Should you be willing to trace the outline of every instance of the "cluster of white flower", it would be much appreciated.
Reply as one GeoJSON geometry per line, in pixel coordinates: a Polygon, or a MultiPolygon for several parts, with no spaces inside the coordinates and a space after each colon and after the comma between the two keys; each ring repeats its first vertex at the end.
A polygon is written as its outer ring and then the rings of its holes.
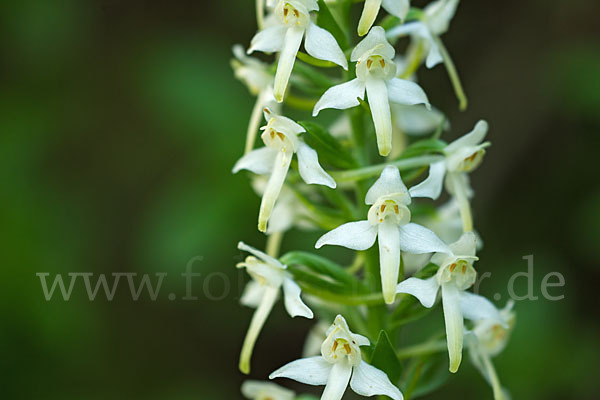
{"type": "MultiPolygon", "coordinates": [[[[427,95],[415,81],[415,73],[423,63],[428,69],[444,62],[462,108],[467,104],[456,70],[439,37],[448,29],[459,0],[434,0],[423,9],[411,8],[408,0],[365,0],[357,29],[350,29],[353,0],[257,0],[258,30],[247,52],[277,53],[277,62],[271,65],[245,54],[242,46],[235,46],[232,64],[236,77],[243,81],[257,98],[249,123],[244,154],[234,166],[233,173],[246,169],[254,174],[253,188],[262,195],[257,228],[267,235],[266,253],[240,242],[238,248],[251,254],[241,264],[251,277],[240,303],[256,308],[241,350],[239,369],[248,374],[253,347],[282,289],[285,308],[290,316],[320,319],[307,341],[305,357],[275,370],[268,378],[288,378],[311,385],[325,385],[321,400],[340,400],[348,385],[361,396],[384,395],[396,400],[404,398],[399,388],[414,391],[420,375],[408,367],[401,371],[403,359],[421,363],[437,361],[432,357],[441,349],[439,339],[403,347],[397,329],[415,322],[436,304],[440,288],[450,372],[458,372],[464,346],[469,350],[471,359],[492,387],[495,400],[508,398],[506,390],[501,387],[490,358],[501,351],[515,322],[511,304],[501,311],[483,297],[468,291],[476,281],[475,261],[482,244],[473,227],[470,200],[473,194],[467,174],[479,166],[490,142],[483,142],[489,126],[484,120],[476,123],[473,130],[448,145],[438,137],[450,126],[442,113],[430,105],[427,95]],[[357,251],[354,262],[348,268],[315,253],[296,251],[277,257],[283,233],[293,228],[330,230],[317,240],[315,248],[333,244],[357,251]],[[297,122],[282,115],[283,106],[311,111],[314,118],[324,109],[351,109],[327,128],[313,121],[297,122]],[[435,208],[427,204],[413,204],[415,198],[439,199],[444,185],[450,202],[435,208]],[[405,56],[397,56],[393,43],[403,36],[411,37],[405,56]],[[262,113],[266,121],[261,137],[265,147],[254,148],[262,113]],[[342,66],[341,82],[337,83],[331,72],[342,66]],[[375,26],[381,7],[389,13],[375,26]],[[375,134],[378,154],[372,152],[372,130],[375,134]],[[352,333],[342,313],[361,334],[352,333]],[[320,342],[320,355],[314,356],[315,341],[320,342]],[[407,182],[422,180],[408,189],[399,172],[407,182]],[[364,37],[352,47],[350,43],[357,34],[364,37]],[[373,164],[369,161],[384,156],[383,163],[373,164]],[[334,318],[333,324],[326,330],[322,324],[334,318]],[[379,252],[369,250],[377,239],[379,252]],[[319,163],[319,158],[330,169],[328,174],[319,163]],[[420,178],[427,166],[430,174],[424,179],[420,178]],[[304,290],[309,307],[300,297],[304,290]],[[379,174],[370,187],[366,185],[379,174]]],[[[296,393],[269,382],[246,381],[242,387],[243,396],[252,399],[294,399],[296,393]]]]}

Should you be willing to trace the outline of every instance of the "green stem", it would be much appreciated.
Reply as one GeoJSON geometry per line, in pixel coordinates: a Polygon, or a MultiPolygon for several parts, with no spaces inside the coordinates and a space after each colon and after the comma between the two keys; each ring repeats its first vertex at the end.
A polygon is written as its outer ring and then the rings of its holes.
{"type": "Polygon", "coordinates": [[[331,292],[315,288],[305,284],[300,283],[303,292],[314,295],[326,301],[353,306],[360,305],[379,305],[384,303],[381,293],[374,293],[363,295],[343,295],[331,293],[331,292]]]}
{"type": "Polygon", "coordinates": [[[339,183],[342,182],[357,181],[372,177],[380,174],[387,165],[393,165],[399,168],[400,171],[426,166],[442,159],[442,156],[427,155],[429,156],[421,156],[393,161],[388,163],[379,164],[365,167],[362,168],[330,173],[333,178],[339,183]]]}
{"type": "Polygon", "coordinates": [[[396,354],[400,360],[404,359],[425,355],[436,353],[442,351],[444,351],[447,347],[446,340],[441,340],[443,341],[428,342],[407,347],[399,349],[396,354]]]}
{"type": "Polygon", "coordinates": [[[441,54],[444,61],[445,66],[453,87],[458,100],[459,100],[459,110],[464,111],[467,107],[468,101],[465,93],[462,86],[458,73],[454,64],[448,52],[440,38],[434,35],[434,39],[439,48],[441,54]]]}

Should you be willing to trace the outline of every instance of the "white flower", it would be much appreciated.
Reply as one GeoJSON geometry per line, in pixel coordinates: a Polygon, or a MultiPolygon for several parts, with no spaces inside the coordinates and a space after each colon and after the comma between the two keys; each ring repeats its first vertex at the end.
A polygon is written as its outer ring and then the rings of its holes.
{"type": "Polygon", "coordinates": [[[264,132],[261,137],[266,147],[254,150],[243,156],[234,166],[232,173],[236,173],[240,170],[245,169],[258,174],[271,174],[265,190],[260,207],[258,223],[258,229],[264,233],[267,228],[267,224],[287,174],[293,154],[296,153],[298,158],[298,167],[300,175],[306,183],[323,185],[333,188],[337,187],[335,181],[319,166],[317,153],[300,139],[297,135],[305,131],[303,127],[288,118],[274,114],[270,109],[264,108],[264,115],[268,125],[261,128],[264,132]]]}
{"type": "Polygon", "coordinates": [[[235,58],[231,63],[234,70],[234,75],[245,84],[253,95],[257,96],[251,115],[247,131],[245,153],[247,153],[252,150],[260,122],[262,111],[265,107],[269,107],[276,113],[280,111],[280,106],[275,100],[273,92],[273,75],[268,72],[268,66],[259,60],[245,55],[242,45],[234,45],[233,50],[235,58]]]}
{"type": "Polygon", "coordinates": [[[427,55],[426,60],[426,64],[427,68],[431,68],[443,61],[443,57],[437,41],[437,37],[446,32],[449,26],[450,20],[454,17],[459,0],[438,0],[427,5],[420,20],[403,24],[389,30],[387,34],[388,38],[394,38],[408,34],[412,35],[414,39],[419,40],[424,44],[427,55]]]}
{"type": "Polygon", "coordinates": [[[295,283],[290,274],[286,272],[286,267],[276,259],[240,241],[237,247],[252,254],[252,256],[248,256],[245,261],[237,264],[237,268],[244,268],[253,279],[248,283],[242,295],[240,302],[244,305],[256,308],[242,347],[239,367],[241,371],[247,374],[250,370],[250,360],[255,342],[279,294],[280,289],[283,289],[285,309],[291,317],[300,316],[307,318],[313,318],[313,313],[302,301],[300,297],[301,291],[300,287],[295,283]]]}
{"type": "Polygon", "coordinates": [[[405,18],[409,10],[409,0],[365,0],[365,4],[362,12],[357,31],[360,36],[365,36],[373,24],[382,6],[386,11],[402,20],[405,18]]]}
{"type": "MultiPolygon", "coordinates": [[[[469,352],[470,358],[473,363],[492,387],[494,395],[494,400],[507,400],[511,397],[509,397],[506,390],[501,387],[500,383],[491,359],[498,354],[506,347],[510,334],[514,328],[515,320],[515,315],[512,309],[514,303],[510,300],[503,310],[498,311],[502,320],[483,318],[470,318],[475,320],[474,327],[466,336],[466,342],[469,346],[469,352]]],[[[464,315],[467,319],[471,316],[464,315]]]]}
{"type": "Polygon", "coordinates": [[[320,400],[340,400],[349,384],[353,391],[362,396],[384,395],[396,400],[402,400],[403,396],[399,389],[392,384],[385,373],[362,360],[360,346],[369,345],[369,340],[365,337],[351,332],[344,318],[339,314],[327,332],[327,337],[321,346],[321,355],[316,357],[304,358],[289,363],[272,373],[269,378],[285,377],[310,385],[326,385],[320,400]]]}
{"type": "Polygon", "coordinates": [[[277,101],[282,103],[298,50],[305,34],[305,49],[312,57],[333,62],[347,69],[347,60],[335,39],[329,32],[313,23],[310,16],[310,12],[319,10],[317,0],[280,0],[275,7],[273,12],[275,17],[270,25],[261,30],[253,37],[248,53],[258,50],[264,52],[280,52],[279,60],[274,85],[274,93],[277,101]]]}
{"type": "Polygon", "coordinates": [[[387,166],[383,171],[380,177],[367,192],[365,201],[367,205],[372,205],[368,213],[368,220],[346,223],[322,236],[314,247],[319,248],[324,245],[339,245],[355,250],[365,250],[371,247],[378,237],[380,259],[380,270],[383,296],[386,303],[393,303],[398,280],[401,251],[417,254],[436,252],[446,252],[450,253],[450,249],[430,230],[420,225],[410,222],[411,214],[407,206],[411,203],[411,197],[400,176],[398,169],[393,166],[387,166]]]}
{"type": "Polygon", "coordinates": [[[471,132],[465,135],[446,146],[443,150],[445,156],[444,160],[431,164],[428,177],[424,181],[410,189],[410,195],[437,199],[441,193],[445,177],[446,189],[457,199],[463,221],[463,230],[468,231],[473,230],[470,212],[469,199],[472,195],[467,174],[478,167],[482,162],[485,150],[490,144],[489,142],[482,142],[488,132],[488,125],[486,121],[480,120],[471,132]]]}
{"type": "Polygon", "coordinates": [[[351,56],[351,60],[356,62],[356,78],[348,82],[329,88],[323,95],[314,107],[313,116],[317,115],[324,108],[345,109],[360,105],[358,99],[363,99],[366,91],[376,132],[379,153],[384,156],[390,154],[392,143],[392,129],[391,114],[389,102],[408,105],[423,104],[429,105],[426,94],[419,85],[413,82],[396,78],[396,66],[393,60],[395,53],[394,48],[387,42],[383,28],[376,26],[371,29],[369,33],[354,49],[351,56]]]}
{"type": "Polygon", "coordinates": [[[444,129],[450,124],[444,123],[445,117],[443,113],[436,109],[418,105],[414,106],[409,106],[397,104],[391,104],[393,125],[408,135],[415,136],[422,136],[430,134],[438,129],[443,124],[444,129]]]}
{"type": "Polygon", "coordinates": [[[430,308],[434,305],[439,288],[442,292],[442,302],[444,314],[451,372],[457,372],[462,358],[464,317],[472,319],[486,318],[500,320],[499,314],[493,305],[484,298],[464,291],[475,283],[476,271],[471,264],[478,259],[475,255],[476,247],[476,238],[473,232],[465,232],[458,241],[450,245],[451,253],[436,253],[430,261],[440,266],[436,275],[428,279],[422,279],[411,277],[398,284],[396,293],[407,293],[416,297],[424,307],[430,308]]]}
{"type": "Polygon", "coordinates": [[[295,397],[295,392],[270,382],[257,381],[253,380],[244,381],[241,387],[241,391],[245,398],[253,400],[293,400],[295,397]]]}

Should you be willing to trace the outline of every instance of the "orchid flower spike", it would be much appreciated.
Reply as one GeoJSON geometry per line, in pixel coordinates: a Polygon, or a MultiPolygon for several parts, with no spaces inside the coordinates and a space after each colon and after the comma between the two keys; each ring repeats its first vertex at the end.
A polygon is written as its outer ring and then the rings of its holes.
{"type": "Polygon", "coordinates": [[[253,380],[246,380],[241,387],[241,392],[245,398],[253,400],[295,400],[295,394],[293,391],[270,382],[257,381],[253,380]]]}
{"type": "Polygon", "coordinates": [[[374,242],[378,238],[379,246],[381,279],[383,296],[386,303],[390,304],[394,302],[399,273],[401,251],[416,254],[421,254],[434,252],[451,253],[450,249],[430,230],[418,224],[410,223],[411,215],[408,206],[411,202],[411,195],[402,181],[397,167],[387,166],[383,171],[380,177],[367,192],[365,202],[371,206],[367,220],[347,223],[340,226],[322,236],[314,247],[319,248],[325,245],[339,245],[355,250],[365,250],[373,246],[374,242]]]}
{"type": "Polygon", "coordinates": [[[415,41],[422,43],[425,48],[426,60],[426,64],[427,68],[432,68],[444,60],[437,38],[448,30],[449,24],[455,13],[460,0],[438,0],[429,4],[424,8],[422,16],[420,20],[403,24],[389,30],[387,33],[388,38],[393,39],[402,36],[411,35],[415,41]]]}
{"type": "Polygon", "coordinates": [[[303,302],[300,297],[301,291],[300,287],[295,283],[290,274],[286,272],[286,266],[274,258],[242,242],[238,242],[238,249],[248,252],[253,255],[247,257],[244,262],[237,264],[237,268],[245,268],[253,280],[248,283],[242,295],[240,302],[244,305],[256,308],[244,341],[240,357],[239,367],[242,372],[248,374],[250,370],[250,361],[255,342],[282,288],[284,296],[284,304],[288,314],[292,317],[300,316],[311,319],[313,318],[313,312],[303,302]]]}
{"type": "Polygon", "coordinates": [[[307,184],[318,184],[327,186],[335,189],[336,184],[332,177],[323,170],[319,163],[316,151],[303,142],[297,135],[305,131],[303,127],[290,119],[276,114],[269,109],[265,107],[264,116],[268,124],[260,129],[264,131],[261,137],[266,146],[250,152],[239,159],[233,168],[233,174],[240,170],[245,169],[258,174],[270,174],[262,199],[258,221],[258,229],[262,232],[267,231],[267,224],[284,182],[294,153],[298,156],[298,167],[300,175],[307,184]]]}
{"type": "Polygon", "coordinates": [[[235,77],[242,81],[248,88],[252,95],[257,96],[255,104],[252,111],[247,131],[245,149],[245,154],[251,151],[254,145],[262,114],[262,110],[266,107],[273,109],[276,113],[280,111],[280,106],[275,100],[273,92],[273,83],[274,79],[273,75],[268,72],[268,66],[259,60],[245,55],[242,45],[234,45],[233,50],[234,58],[231,63],[235,77]]]}
{"type": "Polygon", "coordinates": [[[463,317],[483,317],[496,320],[502,320],[494,306],[485,298],[464,291],[474,284],[476,277],[476,272],[471,263],[479,259],[475,256],[476,246],[476,235],[472,232],[465,232],[458,241],[450,245],[451,253],[437,253],[432,257],[431,262],[440,266],[438,272],[430,279],[409,278],[397,285],[397,293],[405,293],[415,296],[426,308],[431,308],[434,304],[440,288],[442,292],[442,299],[450,364],[449,368],[450,372],[457,372],[461,362],[462,356],[464,322],[463,317]]]}
{"type": "Polygon", "coordinates": [[[351,56],[351,60],[356,62],[356,78],[348,82],[329,88],[318,101],[313,110],[313,117],[325,108],[343,109],[351,108],[360,104],[359,99],[363,99],[366,91],[375,127],[379,152],[381,156],[386,156],[390,153],[392,145],[392,124],[390,106],[389,102],[407,105],[422,104],[430,105],[425,93],[419,85],[411,81],[396,78],[396,66],[393,60],[395,53],[394,48],[386,41],[384,28],[377,26],[371,29],[369,33],[354,49],[351,56]]]}
{"type": "Polygon", "coordinates": [[[371,28],[378,14],[381,7],[382,7],[389,13],[397,17],[401,20],[404,20],[409,10],[410,5],[408,0],[365,0],[365,4],[359,22],[357,31],[359,36],[364,36],[371,28]]]}
{"type": "Polygon", "coordinates": [[[472,330],[468,332],[465,338],[469,346],[469,354],[472,362],[484,377],[492,388],[494,396],[494,400],[508,400],[510,397],[507,392],[501,385],[491,359],[500,353],[506,346],[515,324],[515,314],[512,310],[514,303],[513,301],[509,301],[503,310],[499,310],[501,321],[480,316],[464,316],[474,320],[474,326],[472,330]]]}
{"type": "Polygon", "coordinates": [[[480,120],[471,132],[452,142],[443,149],[445,159],[434,163],[430,165],[429,175],[424,181],[410,189],[410,195],[437,199],[441,193],[445,177],[446,188],[450,194],[454,196],[459,205],[464,231],[472,231],[473,227],[469,199],[472,195],[467,174],[477,168],[481,163],[485,154],[486,148],[490,146],[490,142],[483,142],[488,130],[488,125],[486,121],[480,120]]]}
{"type": "Polygon", "coordinates": [[[275,7],[273,12],[276,17],[271,25],[261,30],[253,37],[248,53],[255,51],[260,51],[268,53],[275,52],[280,52],[279,60],[274,85],[274,92],[277,102],[282,102],[288,83],[298,50],[305,35],[305,48],[308,53],[315,58],[332,62],[341,66],[345,69],[348,67],[346,57],[331,33],[311,21],[310,12],[319,10],[318,2],[314,0],[280,0],[275,7]]]}
{"type": "Polygon", "coordinates": [[[349,384],[353,391],[362,396],[384,395],[396,400],[402,400],[403,396],[399,389],[392,384],[384,372],[366,363],[362,358],[360,347],[369,345],[369,340],[365,337],[351,332],[344,318],[339,314],[327,332],[327,336],[321,347],[321,356],[299,359],[285,365],[272,373],[268,378],[272,379],[282,377],[289,378],[310,385],[326,385],[320,400],[340,400],[349,384]]]}

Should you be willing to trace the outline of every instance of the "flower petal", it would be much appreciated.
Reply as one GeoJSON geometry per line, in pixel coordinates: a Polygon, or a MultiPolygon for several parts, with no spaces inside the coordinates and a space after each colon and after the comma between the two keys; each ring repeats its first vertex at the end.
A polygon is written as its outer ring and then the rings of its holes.
{"type": "Polygon", "coordinates": [[[314,385],[325,385],[332,369],[333,365],[328,362],[321,356],[317,356],[313,357],[299,359],[291,362],[278,369],[269,375],[269,379],[273,379],[281,377],[292,379],[305,384],[314,385]]]}
{"type": "Polygon", "coordinates": [[[424,33],[428,30],[425,24],[419,21],[415,21],[398,25],[395,27],[387,31],[386,34],[387,38],[391,40],[403,36],[411,34],[417,36],[422,37],[424,33]]]}
{"type": "Polygon", "coordinates": [[[410,202],[410,198],[406,187],[401,178],[398,168],[391,165],[385,167],[377,181],[373,184],[366,194],[365,201],[366,204],[374,204],[380,197],[395,194],[401,194],[406,196],[408,205],[410,202]]]}
{"type": "Polygon", "coordinates": [[[346,70],[348,69],[348,65],[346,57],[331,33],[311,22],[306,30],[305,47],[306,51],[312,56],[318,59],[330,61],[339,65],[346,70]]]}
{"type": "Polygon", "coordinates": [[[239,250],[242,250],[250,253],[267,263],[275,267],[278,267],[282,269],[286,269],[286,266],[276,259],[259,250],[240,241],[237,246],[239,250]]]}
{"type": "Polygon", "coordinates": [[[317,184],[327,186],[331,188],[336,188],[336,183],[332,177],[323,170],[318,161],[318,157],[317,152],[306,144],[301,141],[297,152],[299,173],[304,181],[308,184],[317,184]]]}
{"type": "Polygon", "coordinates": [[[449,245],[449,247],[456,256],[471,257],[475,257],[477,246],[477,237],[475,233],[471,231],[462,234],[460,238],[455,242],[449,245]]]}
{"type": "Polygon", "coordinates": [[[325,245],[336,245],[355,250],[365,250],[371,247],[374,243],[377,236],[377,229],[367,221],[362,221],[352,222],[344,224],[325,234],[319,238],[315,245],[315,248],[319,248],[325,245]]]}
{"type": "Polygon", "coordinates": [[[366,346],[370,345],[370,342],[368,338],[359,334],[352,333],[354,334],[351,335],[358,345],[359,346],[366,346]]]}
{"type": "Polygon", "coordinates": [[[397,17],[403,21],[406,16],[410,7],[409,0],[383,0],[382,5],[385,10],[389,13],[397,17]]]}
{"type": "Polygon", "coordinates": [[[273,170],[269,179],[262,198],[259,213],[258,228],[261,232],[265,232],[267,227],[267,223],[286,177],[293,153],[290,151],[279,150],[273,166],[273,170]]]}
{"type": "Polygon", "coordinates": [[[405,293],[410,294],[417,298],[422,305],[427,308],[431,308],[435,303],[439,287],[436,276],[426,279],[421,279],[413,277],[407,279],[398,284],[396,291],[398,293],[405,293]]]}
{"type": "Polygon", "coordinates": [[[378,15],[381,6],[382,0],[365,0],[365,2],[361,16],[359,22],[357,31],[359,36],[363,36],[368,33],[378,15]]]}
{"type": "Polygon", "coordinates": [[[381,26],[376,26],[371,28],[367,36],[360,42],[357,45],[354,49],[351,55],[351,61],[358,61],[363,55],[376,49],[376,54],[386,57],[390,59],[394,59],[395,53],[394,47],[390,45],[386,38],[385,30],[381,26]]]}
{"type": "Polygon", "coordinates": [[[420,225],[414,223],[410,223],[399,227],[400,233],[400,246],[402,251],[415,254],[421,254],[434,252],[449,253],[451,252],[447,245],[442,242],[432,231],[420,225]]]}
{"type": "Polygon", "coordinates": [[[354,107],[360,104],[357,98],[364,99],[365,89],[365,83],[356,77],[355,79],[345,83],[331,87],[325,92],[316,104],[313,110],[313,116],[316,116],[323,109],[329,108],[338,109],[345,109],[354,107]]]}
{"type": "Polygon", "coordinates": [[[263,396],[268,395],[277,400],[292,400],[296,397],[293,391],[270,382],[257,381],[253,380],[247,380],[249,381],[244,381],[241,387],[241,391],[244,396],[249,399],[253,399],[262,398],[261,395],[263,396]]]}
{"type": "Polygon", "coordinates": [[[277,102],[282,103],[291,73],[305,30],[299,27],[291,27],[285,32],[285,36],[278,63],[274,84],[274,94],[277,102]]]}
{"type": "Polygon", "coordinates": [[[232,170],[233,173],[237,173],[241,170],[245,169],[257,174],[266,174],[271,172],[277,155],[277,150],[267,147],[262,147],[257,149],[253,150],[246,154],[237,161],[232,170]]]}
{"type": "Polygon", "coordinates": [[[497,308],[487,299],[485,297],[468,292],[460,292],[460,306],[463,317],[473,321],[486,320],[492,320],[496,321],[508,329],[508,326],[505,320],[502,316],[497,308]]]}
{"type": "Polygon", "coordinates": [[[455,13],[459,2],[459,0],[445,0],[433,2],[427,5],[424,10],[429,28],[430,28],[433,34],[440,35],[444,33],[448,30],[449,24],[455,13]]]}
{"type": "Polygon", "coordinates": [[[288,313],[292,317],[301,316],[309,319],[313,319],[313,313],[309,307],[303,302],[300,296],[301,292],[300,288],[293,280],[289,278],[285,278],[283,282],[284,302],[285,307],[288,313]]]}
{"type": "Polygon", "coordinates": [[[409,190],[411,197],[427,197],[435,200],[440,196],[443,186],[445,173],[446,173],[445,161],[440,161],[430,165],[429,174],[427,178],[420,183],[410,188],[409,190]]]}
{"type": "Polygon", "coordinates": [[[259,51],[267,53],[277,52],[282,49],[285,35],[286,27],[282,25],[276,25],[264,29],[260,31],[252,38],[250,47],[247,52],[249,54],[255,51],[259,51]]]}
{"type": "Polygon", "coordinates": [[[370,365],[363,361],[358,366],[354,368],[353,375],[350,384],[353,391],[362,396],[384,395],[396,400],[402,400],[403,396],[399,389],[391,383],[387,375],[382,371],[370,365]]]}
{"type": "Polygon", "coordinates": [[[382,79],[368,77],[366,83],[366,90],[369,104],[376,133],[379,155],[386,156],[390,153],[392,144],[392,129],[391,112],[389,102],[387,83],[382,79]]]}
{"type": "Polygon", "coordinates": [[[476,146],[482,142],[486,135],[489,127],[487,122],[484,120],[479,120],[475,125],[472,131],[468,133],[457,139],[448,145],[444,150],[445,154],[451,153],[460,149],[460,148],[467,147],[476,146]]]}
{"type": "Polygon", "coordinates": [[[462,356],[464,323],[460,305],[460,293],[456,286],[452,283],[447,283],[442,285],[442,300],[444,315],[446,330],[447,342],[449,354],[449,370],[453,373],[457,372],[461,362],[462,356]]]}
{"type": "Polygon", "coordinates": [[[352,367],[349,363],[343,362],[334,363],[331,370],[323,393],[320,400],[340,400],[342,397],[349,383],[352,372],[352,367]]]}
{"type": "Polygon", "coordinates": [[[380,271],[383,297],[387,304],[392,304],[395,298],[396,288],[398,281],[400,262],[399,232],[398,225],[385,219],[384,221],[378,225],[378,238],[380,261],[380,271]]]}
{"type": "Polygon", "coordinates": [[[407,80],[397,78],[393,78],[387,81],[388,96],[390,101],[399,104],[407,105],[424,104],[429,107],[429,102],[427,96],[422,88],[417,83],[407,80]]]}
{"type": "Polygon", "coordinates": [[[240,303],[245,306],[254,308],[258,307],[263,296],[266,287],[251,279],[246,285],[240,299],[240,303]]]}

